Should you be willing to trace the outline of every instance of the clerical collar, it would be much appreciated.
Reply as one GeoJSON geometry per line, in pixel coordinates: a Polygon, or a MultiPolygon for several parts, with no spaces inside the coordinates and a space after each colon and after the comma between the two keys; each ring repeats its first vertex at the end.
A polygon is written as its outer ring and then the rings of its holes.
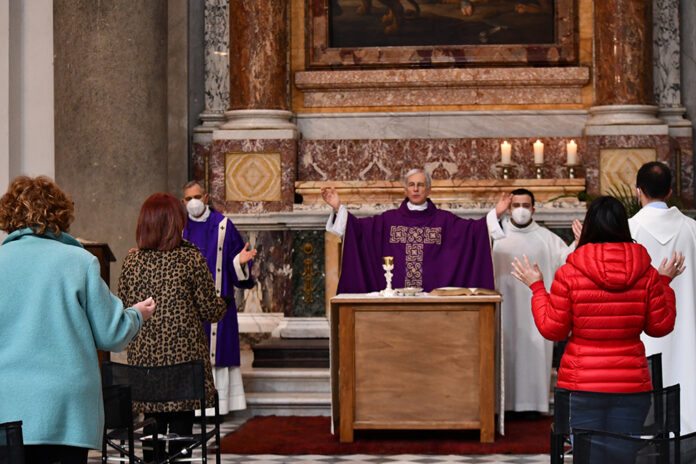
{"type": "Polygon", "coordinates": [[[645,206],[648,207],[659,209],[663,209],[664,210],[669,209],[669,208],[665,202],[661,201],[657,201],[646,204],[648,205],[645,206]]]}
{"type": "Polygon", "coordinates": [[[189,219],[195,222],[206,222],[210,215],[210,209],[208,205],[205,205],[205,211],[200,217],[196,218],[192,217],[190,214],[188,215],[189,219]]]}
{"type": "Polygon", "coordinates": [[[407,201],[407,208],[411,211],[424,211],[428,209],[428,203],[427,201],[420,205],[415,205],[410,202],[410,201],[407,201]]]}

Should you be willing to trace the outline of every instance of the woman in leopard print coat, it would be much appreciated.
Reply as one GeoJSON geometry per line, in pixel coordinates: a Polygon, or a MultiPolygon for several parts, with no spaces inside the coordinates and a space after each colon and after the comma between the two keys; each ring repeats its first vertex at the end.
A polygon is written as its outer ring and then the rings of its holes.
{"type": "MultiPolygon", "coordinates": [[[[152,296],[158,308],[153,317],[143,325],[141,333],[128,345],[128,364],[143,366],[166,366],[204,358],[208,406],[212,406],[215,392],[210,361],[208,357],[208,346],[203,322],[216,322],[222,318],[227,308],[225,301],[216,295],[214,283],[204,257],[195,246],[181,237],[186,221],[186,213],[180,201],[169,193],[155,193],[146,200],[141,208],[136,231],[138,250],[129,254],[124,261],[118,285],[118,294],[127,306],[152,296]]],[[[166,433],[166,425],[170,425],[169,433],[191,434],[196,403],[180,401],[164,403],[136,403],[136,409],[157,420],[160,433],[166,433]]]]}

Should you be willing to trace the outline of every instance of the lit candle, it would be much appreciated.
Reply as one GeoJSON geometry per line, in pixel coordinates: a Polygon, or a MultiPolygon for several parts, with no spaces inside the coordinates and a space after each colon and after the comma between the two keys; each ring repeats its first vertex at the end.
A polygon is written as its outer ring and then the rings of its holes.
{"type": "Polygon", "coordinates": [[[544,154],[543,152],[544,148],[544,144],[539,140],[538,140],[533,144],[534,152],[534,160],[535,164],[543,164],[544,158],[544,154]]]}
{"type": "Polygon", "coordinates": [[[506,165],[512,164],[511,163],[511,144],[506,141],[504,141],[501,145],[501,164],[506,165]]]}
{"type": "Polygon", "coordinates": [[[573,166],[577,164],[577,144],[573,141],[575,140],[571,140],[567,145],[567,164],[573,166]]]}

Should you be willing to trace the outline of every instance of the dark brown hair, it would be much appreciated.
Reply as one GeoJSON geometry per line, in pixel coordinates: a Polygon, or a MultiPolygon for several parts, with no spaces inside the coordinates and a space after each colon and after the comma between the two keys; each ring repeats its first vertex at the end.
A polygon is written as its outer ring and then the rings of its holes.
{"type": "Polygon", "coordinates": [[[151,249],[164,251],[173,249],[181,244],[182,232],[186,223],[186,213],[179,199],[168,193],[154,193],[142,205],[139,216],[136,231],[136,241],[139,249],[151,249]]]}
{"type": "Polygon", "coordinates": [[[58,235],[62,232],[67,232],[74,219],[74,207],[71,198],[64,192],[49,178],[45,176],[40,176],[33,178],[25,176],[14,178],[7,191],[0,199],[0,230],[10,233],[22,228],[29,227],[37,234],[43,234],[48,231],[58,235]]]}
{"type": "Polygon", "coordinates": [[[633,242],[630,232],[626,210],[622,203],[617,199],[611,196],[600,196],[592,202],[588,208],[583,224],[582,231],[577,246],[578,248],[587,243],[610,243],[633,242]]]}

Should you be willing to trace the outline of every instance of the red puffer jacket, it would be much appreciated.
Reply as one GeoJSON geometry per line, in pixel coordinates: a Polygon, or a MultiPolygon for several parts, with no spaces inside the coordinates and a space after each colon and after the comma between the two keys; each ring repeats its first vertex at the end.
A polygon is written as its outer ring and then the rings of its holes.
{"type": "Polygon", "coordinates": [[[563,340],[570,335],[560,366],[557,385],[565,389],[605,392],[637,392],[651,390],[652,386],[643,344],[639,338],[642,331],[653,337],[665,336],[673,330],[676,315],[674,291],[669,287],[670,278],[659,274],[651,265],[651,259],[643,246],[633,243],[604,243],[583,245],[569,256],[565,265],[558,269],[548,295],[541,280],[532,284],[532,311],[537,328],[545,338],[556,341],[563,340]]]}

